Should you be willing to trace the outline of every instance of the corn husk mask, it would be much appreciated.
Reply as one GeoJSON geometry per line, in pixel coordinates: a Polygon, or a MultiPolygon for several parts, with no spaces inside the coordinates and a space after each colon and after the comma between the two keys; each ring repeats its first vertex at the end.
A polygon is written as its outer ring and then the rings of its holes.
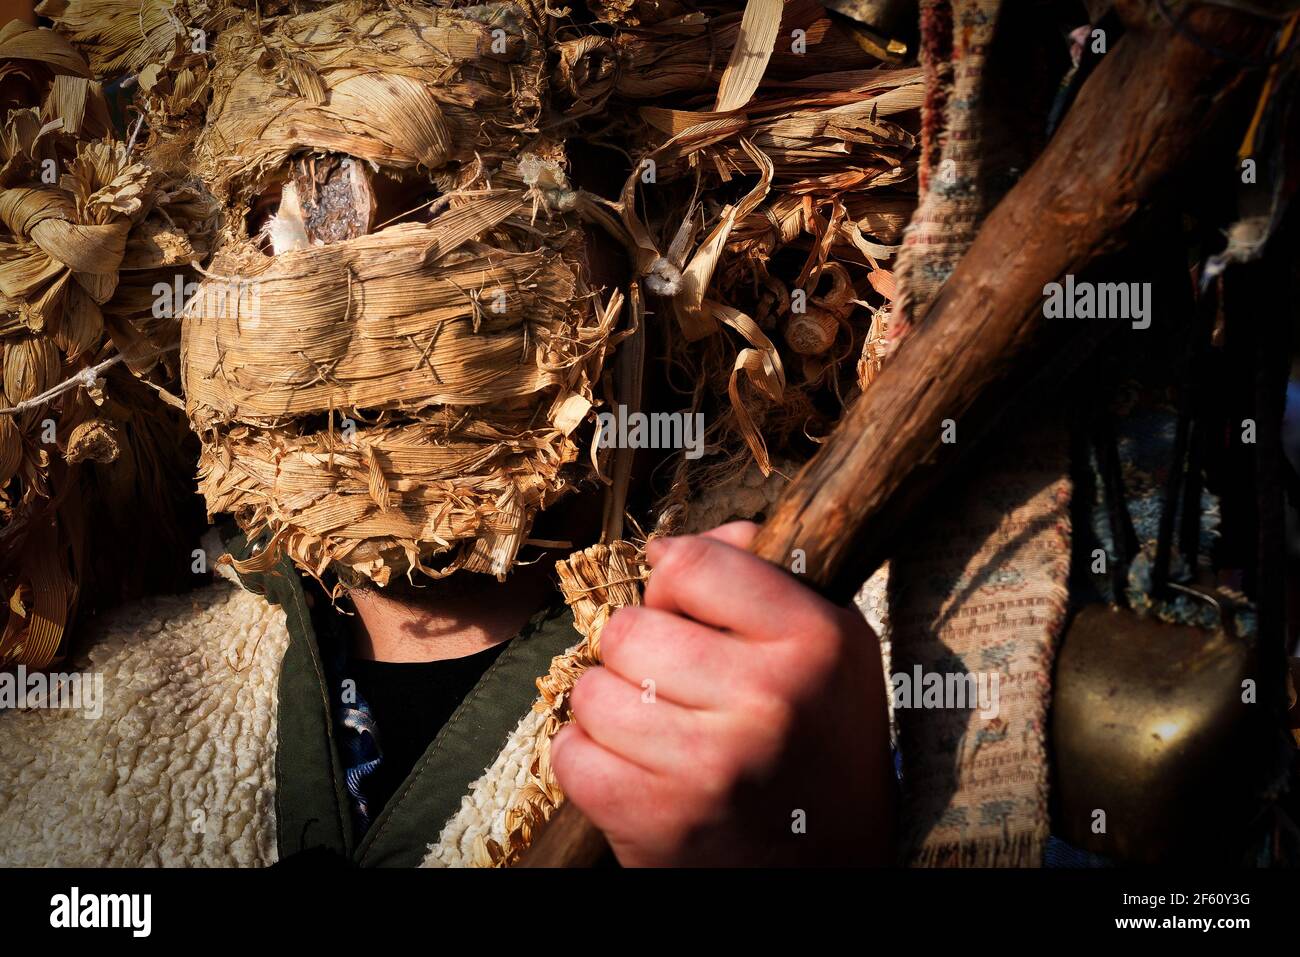
{"type": "Polygon", "coordinates": [[[560,144],[537,132],[545,98],[545,17],[511,3],[456,9],[340,4],[257,31],[252,22],[223,32],[217,45],[208,122],[196,145],[197,170],[226,208],[228,236],[187,307],[181,357],[187,412],[203,446],[198,479],[210,513],[232,512],[245,530],[268,543],[251,564],[266,567],[283,552],[318,576],[330,565],[384,585],[396,574],[444,575],[460,567],[501,576],[509,569],[536,513],[573,482],[565,467],[579,458],[574,431],[588,414],[617,313],[616,301],[604,308],[589,286],[560,144]],[[378,193],[417,182],[437,190],[423,212],[377,225],[378,193]],[[257,226],[268,195],[279,198],[274,216],[257,226]]]}

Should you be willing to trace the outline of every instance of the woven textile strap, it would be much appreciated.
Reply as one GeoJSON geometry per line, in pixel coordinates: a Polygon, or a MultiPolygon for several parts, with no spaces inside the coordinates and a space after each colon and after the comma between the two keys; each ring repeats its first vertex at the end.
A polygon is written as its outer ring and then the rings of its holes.
{"type": "MultiPolygon", "coordinates": [[[[892,631],[894,703],[905,793],[904,852],[909,863],[921,866],[1040,866],[1049,832],[1047,719],[1053,658],[1065,617],[1070,553],[1068,443],[1059,423],[1047,418],[1041,426],[1014,421],[960,475],[937,509],[910,532],[891,564],[889,614],[892,631]],[[925,692],[938,680],[944,683],[934,704],[925,692]],[[956,701],[958,688],[974,693],[956,701]]],[[[1031,159],[1037,136],[1035,110],[1010,101],[1052,88],[1025,53],[1032,32],[1012,9],[1003,17],[1000,0],[921,0],[922,60],[927,81],[922,121],[921,197],[899,260],[898,335],[919,323],[976,235],[984,218],[1031,159]]]]}

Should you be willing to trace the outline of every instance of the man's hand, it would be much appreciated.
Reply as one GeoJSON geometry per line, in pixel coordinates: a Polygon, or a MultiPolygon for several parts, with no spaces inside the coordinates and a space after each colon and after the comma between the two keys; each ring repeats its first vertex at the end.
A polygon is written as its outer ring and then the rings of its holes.
{"type": "Polygon", "coordinates": [[[838,863],[885,864],[890,853],[894,801],[883,677],[878,642],[861,616],[825,601],[790,574],[744,551],[758,529],[751,523],[733,523],[706,534],[652,541],[647,554],[653,570],[642,607],[621,608],[609,621],[600,640],[604,666],[588,670],[573,689],[573,721],[553,741],[552,762],[565,793],[604,832],[623,865],[838,863]]]}

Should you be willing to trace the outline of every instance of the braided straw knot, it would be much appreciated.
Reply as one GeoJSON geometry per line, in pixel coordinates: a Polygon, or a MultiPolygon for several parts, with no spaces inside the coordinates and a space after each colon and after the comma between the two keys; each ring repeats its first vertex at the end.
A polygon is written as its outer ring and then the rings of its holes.
{"type": "Polygon", "coordinates": [[[58,332],[72,358],[99,342],[104,327],[99,308],[114,297],[135,217],[143,208],[142,198],[150,190],[151,173],[141,164],[129,164],[123,143],[97,142],[79,145],[78,154],[64,180],[67,187],[20,187],[0,190],[0,221],[11,237],[0,272],[0,293],[15,301],[30,330],[58,332]]]}

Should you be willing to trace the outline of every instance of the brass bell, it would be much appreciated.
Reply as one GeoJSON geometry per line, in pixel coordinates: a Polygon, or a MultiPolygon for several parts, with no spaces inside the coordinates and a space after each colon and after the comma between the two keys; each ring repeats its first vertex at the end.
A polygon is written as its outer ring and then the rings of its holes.
{"type": "MultiPolygon", "coordinates": [[[[1174,582],[1169,574],[1179,502],[1182,508],[1179,550],[1186,560],[1184,573],[1194,578],[1200,525],[1201,475],[1191,403],[1184,395],[1159,524],[1151,586],[1153,598],[1173,598],[1176,592],[1211,606],[1217,627],[1170,623],[1104,604],[1084,606],[1067,628],[1057,657],[1051,721],[1054,775],[1053,830],[1071,844],[1123,864],[1227,861],[1241,853],[1265,776],[1276,767],[1279,730],[1272,706],[1256,693],[1275,684],[1260,678],[1256,639],[1238,634],[1235,601],[1194,581],[1174,582]]],[[[1126,497],[1112,422],[1105,418],[1098,422],[1094,443],[1118,559],[1111,568],[1114,599],[1125,604],[1129,564],[1138,549],[1126,497]]]]}
{"type": "Polygon", "coordinates": [[[1054,830],[1071,844],[1119,862],[1142,864],[1169,863],[1194,858],[1205,861],[1240,846],[1240,826],[1251,819],[1253,794],[1271,737],[1266,726],[1266,709],[1249,694],[1257,668],[1252,642],[1237,637],[1228,626],[1213,630],[1165,623],[1101,605],[1084,607],[1069,627],[1058,659],[1051,728],[1056,776],[1054,830]]]}

